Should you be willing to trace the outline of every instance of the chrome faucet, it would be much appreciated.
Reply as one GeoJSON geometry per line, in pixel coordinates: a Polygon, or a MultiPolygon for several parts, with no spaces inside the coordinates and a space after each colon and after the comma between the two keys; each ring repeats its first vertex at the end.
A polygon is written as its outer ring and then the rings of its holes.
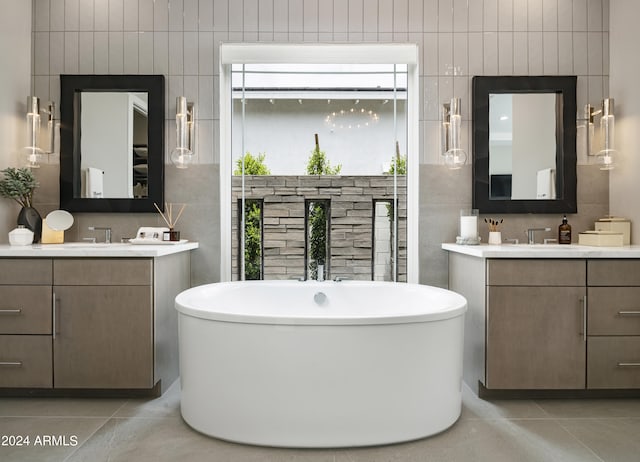
{"type": "Polygon", "coordinates": [[[349,277],[340,276],[336,276],[334,279],[335,282],[339,282],[347,280],[351,280],[351,278],[349,277]]]}
{"type": "Polygon", "coordinates": [[[543,231],[547,232],[551,231],[551,228],[547,227],[543,228],[529,228],[526,233],[528,238],[528,244],[535,244],[535,231],[543,231]]]}
{"type": "Polygon", "coordinates": [[[105,231],[105,243],[111,243],[111,228],[109,227],[100,227],[90,226],[89,225],[88,230],[93,231],[100,230],[105,231]]]}

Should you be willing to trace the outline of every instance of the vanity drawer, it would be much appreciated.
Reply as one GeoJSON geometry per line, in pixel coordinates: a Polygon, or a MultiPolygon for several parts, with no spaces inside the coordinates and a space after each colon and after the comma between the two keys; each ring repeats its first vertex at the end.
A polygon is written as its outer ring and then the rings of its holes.
{"type": "Polygon", "coordinates": [[[494,286],[584,286],[586,279],[586,269],[585,260],[551,259],[487,259],[487,284],[494,286]]]}
{"type": "Polygon", "coordinates": [[[52,361],[52,337],[40,335],[0,335],[0,387],[17,388],[51,388],[53,384],[52,361]]]}
{"type": "Polygon", "coordinates": [[[588,261],[587,282],[589,286],[640,286],[640,260],[634,259],[619,259],[615,260],[609,259],[594,259],[588,261]]]}
{"type": "Polygon", "coordinates": [[[52,287],[48,286],[0,286],[0,334],[51,334],[52,318],[52,287]]]}
{"type": "Polygon", "coordinates": [[[52,281],[52,259],[32,259],[22,258],[20,259],[0,259],[0,284],[5,285],[51,285],[52,281]]]}
{"type": "Polygon", "coordinates": [[[631,388],[640,388],[640,336],[625,336],[609,337],[604,336],[600,337],[589,337],[588,341],[587,370],[587,388],[612,388],[616,389],[631,388]]]}
{"type": "Polygon", "coordinates": [[[152,259],[101,258],[97,259],[84,258],[82,259],[54,259],[54,285],[78,286],[91,285],[153,285],[153,263],[152,259]]]}
{"type": "Polygon", "coordinates": [[[640,335],[640,287],[588,287],[588,335],[640,335]]]}

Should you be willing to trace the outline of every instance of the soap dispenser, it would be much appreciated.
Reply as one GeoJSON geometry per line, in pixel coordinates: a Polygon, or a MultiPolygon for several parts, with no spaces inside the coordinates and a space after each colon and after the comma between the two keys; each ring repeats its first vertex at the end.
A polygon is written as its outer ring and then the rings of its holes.
{"type": "Polygon", "coordinates": [[[569,225],[566,215],[564,215],[561,223],[558,230],[558,244],[571,244],[572,239],[571,234],[571,225],[569,225]]]}

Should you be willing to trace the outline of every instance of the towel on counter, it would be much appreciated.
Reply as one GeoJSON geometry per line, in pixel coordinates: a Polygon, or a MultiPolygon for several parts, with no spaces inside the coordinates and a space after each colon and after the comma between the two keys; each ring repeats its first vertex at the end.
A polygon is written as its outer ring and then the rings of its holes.
{"type": "Polygon", "coordinates": [[[104,171],[98,168],[88,167],[86,173],[86,178],[85,185],[86,189],[85,193],[87,198],[103,198],[103,179],[104,171]]]}
{"type": "Polygon", "coordinates": [[[549,168],[548,168],[537,171],[537,192],[536,199],[556,199],[556,178],[555,169],[549,168]]]}

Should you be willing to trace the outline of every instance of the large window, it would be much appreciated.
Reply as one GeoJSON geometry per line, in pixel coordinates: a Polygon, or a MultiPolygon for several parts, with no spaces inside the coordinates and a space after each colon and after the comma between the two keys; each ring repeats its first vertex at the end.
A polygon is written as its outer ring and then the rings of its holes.
{"type": "Polygon", "coordinates": [[[417,67],[409,46],[375,46],[223,45],[221,83],[221,171],[223,280],[235,279],[342,278],[398,281],[417,280],[417,272],[407,250],[417,216],[410,217],[412,186],[417,197],[417,67]]]}

